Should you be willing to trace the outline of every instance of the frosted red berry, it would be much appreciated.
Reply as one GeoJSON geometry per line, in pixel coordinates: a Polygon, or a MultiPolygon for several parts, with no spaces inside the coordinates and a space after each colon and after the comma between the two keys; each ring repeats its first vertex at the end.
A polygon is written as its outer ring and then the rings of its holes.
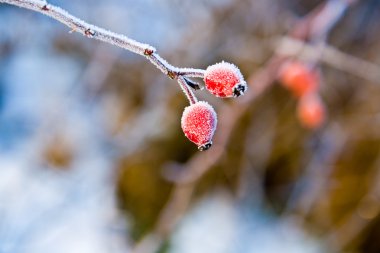
{"type": "Polygon", "coordinates": [[[239,69],[233,64],[225,62],[222,62],[215,64],[208,67],[205,72],[204,79],[206,89],[210,91],[213,94],[219,97],[237,97],[243,95],[247,89],[247,85],[239,69]]]}
{"type": "Polygon", "coordinates": [[[308,93],[314,92],[318,89],[319,83],[319,78],[317,73],[309,68],[305,63],[298,61],[292,61],[284,64],[280,70],[280,78],[281,82],[285,88],[289,89],[296,97],[300,97],[308,93]]]}
{"type": "Polygon", "coordinates": [[[297,115],[302,125],[307,128],[312,129],[316,129],[318,128],[324,123],[325,119],[325,108],[322,101],[321,100],[317,94],[312,93],[302,97],[299,101],[297,111],[297,115]]]}
{"type": "Polygon", "coordinates": [[[185,108],[181,120],[181,126],[186,137],[198,146],[198,149],[202,151],[210,148],[212,144],[212,138],[214,134],[216,128],[217,122],[217,116],[215,111],[212,106],[207,103],[208,102],[200,101],[185,108]]]}

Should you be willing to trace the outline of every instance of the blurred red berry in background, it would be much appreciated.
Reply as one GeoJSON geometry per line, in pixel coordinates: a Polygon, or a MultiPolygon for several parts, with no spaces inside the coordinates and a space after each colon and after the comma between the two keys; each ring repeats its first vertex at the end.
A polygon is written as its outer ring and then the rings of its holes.
{"type": "Polygon", "coordinates": [[[317,90],[319,86],[319,78],[317,73],[309,68],[306,64],[299,61],[291,61],[284,64],[280,70],[280,80],[284,87],[291,91],[295,97],[300,97],[308,93],[313,92],[317,90]]]}
{"type": "Polygon", "coordinates": [[[314,93],[310,93],[300,98],[299,103],[298,101],[297,115],[300,121],[303,126],[309,129],[317,129],[324,123],[326,115],[324,104],[318,95],[314,93]]]}

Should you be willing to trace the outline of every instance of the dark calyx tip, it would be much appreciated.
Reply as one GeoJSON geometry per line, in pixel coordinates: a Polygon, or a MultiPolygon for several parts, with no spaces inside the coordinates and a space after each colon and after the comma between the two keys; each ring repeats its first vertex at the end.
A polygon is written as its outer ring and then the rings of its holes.
{"type": "Polygon", "coordinates": [[[238,83],[233,89],[233,95],[234,97],[238,97],[244,95],[245,91],[246,93],[247,88],[247,84],[244,82],[240,83],[238,83]]]}
{"type": "Polygon", "coordinates": [[[212,142],[211,141],[198,147],[198,150],[201,151],[205,151],[209,149],[212,145],[212,142]]]}
{"type": "Polygon", "coordinates": [[[188,86],[195,90],[202,90],[203,88],[203,87],[199,85],[200,84],[196,82],[187,78],[184,78],[185,81],[188,86]]]}

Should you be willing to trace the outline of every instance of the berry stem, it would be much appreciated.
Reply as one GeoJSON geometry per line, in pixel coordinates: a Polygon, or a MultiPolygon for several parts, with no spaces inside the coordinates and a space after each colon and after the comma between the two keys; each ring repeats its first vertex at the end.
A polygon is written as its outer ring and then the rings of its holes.
{"type": "Polygon", "coordinates": [[[48,4],[45,0],[0,0],[0,3],[5,3],[38,12],[48,16],[62,23],[70,28],[72,32],[77,32],[87,37],[102,41],[114,45],[145,57],[162,72],[172,79],[174,79],[179,76],[193,77],[198,78],[203,78],[204,70],[200,69],[186,68],[177,68],[170,64],[157,53],[155,48],[147,44],[136,41],[127,37],[127,36],[115,33],[94,25],[88,23],[72,15],[65,10],[52,4],[48,4]]]}
{"type": "Polygon", "coordinates": [[[186,77],[199,78],[204,78],[205,70],[201,69],[200,69],[182,68],[178,70],[178,74],[186,77]]]}
{"type": "Polygon", "coordinates": [[[194,104],[198,102],[198,100],[193,92],[189,86],[188,86],[186,81],[183,76],[179,76],[177,79],[178,82],[181,88],[189,101],[190,105],[194,104]]]}

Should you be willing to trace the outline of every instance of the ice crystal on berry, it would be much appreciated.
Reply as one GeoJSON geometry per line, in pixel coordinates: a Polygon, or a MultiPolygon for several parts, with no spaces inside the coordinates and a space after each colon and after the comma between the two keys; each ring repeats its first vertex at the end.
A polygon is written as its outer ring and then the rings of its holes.
{"type": "Polygon", "coordinates": [[[207,149],[211,147],[212,143],[212,138],[214,134],[216,128],[217,122],[217,116],[215,111],[212,106],[207,103],[208,102],[200,101],[185,108],[181,120],[181,125],[184,133],[187,138],[198,146],[198,149],[202,151],[207,149]]]}
{"type": "Polygon", "coordinates": [[[225,62],[221,62],[216,64],[212,65],[207,68],[204,76],[204,80],[206,88],[213,94],[219,97],[237,97],[243,95],[246,90],[247,90],[247,86],[241,73],[239,69],[233,64],[225,62]]]}

